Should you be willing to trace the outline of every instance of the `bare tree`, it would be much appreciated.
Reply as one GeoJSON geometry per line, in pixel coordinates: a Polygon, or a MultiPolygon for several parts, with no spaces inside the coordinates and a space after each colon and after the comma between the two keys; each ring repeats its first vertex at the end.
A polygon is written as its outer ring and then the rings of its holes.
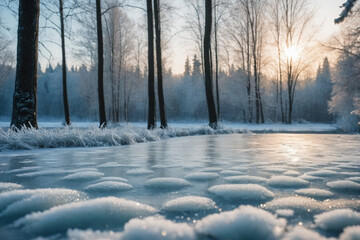
{"type": "Polygon", "coordinates": [[[32,127],[37,128],[37,79],[38,57],[38,46],[39,24],[40,4],[40,0],[20,0],[19,3],[18,34],[17,57],[15,88],[13,100],[13,108],[11,124],[11,128],[18,129],[25,127],[27,128],[32,127]]]}
{"type": "Polygon", "coordinates": [[[162,57],[161,36],[161,28],[160,7],[160,0],[154,0],[155,25],[156,41],[156,54],[157,66],[158,88],[159,109],[160,113],[161,124],[160,128],[165,129],[167,128],[167,121],[165,113],[165,105],[163,89],[163,74],[162,57]]]}
{"type": "Polygon", "coordinates": [[[147,127],[148,129],[152,129],[156,128],[156,115],[155,98],[154,67],[154,36],[153,15],[152,0],[147,0],[147,11],[148,33],[148,99],[148,123],[147,127]]]}
{"type": "Polygon", "coordinates": [[[100,127],[106,127],[107,122],[106,121],[105,105],[104,92],[104,81],[103,76],[104,64],[103,47],[103,43],[102,22],[102,18],[101,5],[100,0],[96,0],[96,6],[97,28],[98,50],[98,87],[99,105],[100,127]]]}
{"type": "Polygon", "coordinates": [[[209,126],[215,129],[218,127],[218,121],[215,104],[213,93],[212,75],[211,52],[211,43],[212,21],[212,0],[205,0],[205,24],[204,47],[204,57],[205,79],[205,86],[207,103],[208,107],[209,121],[209,126]]]}

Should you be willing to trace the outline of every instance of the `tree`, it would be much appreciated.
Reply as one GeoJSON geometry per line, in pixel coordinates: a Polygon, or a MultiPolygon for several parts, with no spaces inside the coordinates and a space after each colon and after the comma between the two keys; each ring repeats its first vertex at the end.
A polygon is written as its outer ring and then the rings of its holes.
{"type": "Polygon", "coordinates": [[[147,0],[147,12],[148,34],[148,122],[147,129],[152,129],[156,128],[156,117],[155,98],[154,67],[154,35],[153,37],[154,32],[153,19],[152,0],[147,0]]]}
{"type": "Polygon", "coordinates": [[[18,33],[17,56],[16,78],[15,83],[15,89],[13,99],[13,108],[11,124],[11,128],[17,129],[33,127],[38,128],[37,121],[37,79],[38,57],[38,46],[39,24],[40,4],[40,0],[20,0],[19,3],[18,33]]]}
{"type": "Polygon", "coordinates": [[[97,29],[98,51],[98,86],[99,106],[100,126],[101,128],[106,127],[107,122],[106,121],[105,105],[104,92],[104,85],[103,72],[104,66],[103,45],[103,41],[102,24],[102,20],[101,5],[100,0],[96,0],[96,9],[97,25],[97,29]]]}
{"type": "Polygon", "coordinates": [[[167,121],[165,113],[165,105],[163,89],[163,72],[162,59],[161,38],[161,28],[160,7],[160,0],[154,0],[155,25],[156,41],[156,54],[157,66],[158,88],[158,94],[159,106],[161,125],[162,130],[167,128],[167,121]]]}
{"type": "Polygon", "coordinates": [[[355,4],[358,1],[356,0],[347,0],[342,6],[344,9],[341,13],[339,17],[334,20],[334,21],[336,24],[340,23],[344,21],[347,16],[348,18],[348,16],[350,12],[353,8],[355,4]]]}
{"type": "Polygon", "coordinates": [[[184,76],[186,77],[189,77],[191,73],[191,69],[189,57],[187,56],[185,63],[184,70],[185,68],[184,72],[184,76]]]}
{"type": "Polygon", "coordinates": [[[212,0],[205,0],[205,23],[204,46],[204,58],[205,80],[205,86],[207,103],[208,107],[209,121],[209,126],[215,129],[218,127],[218,121],[213,93],[212,75],[211,52],[211,42],[212,20],[212,0]]]}
{"type": "Polygon", "coordinates": [[[65,122],[66,126],[71,124],[70,119],[69,106],[68,102],[67,85],[67,76],[66,72],[67,72],[66,58],[65,39],[64,21],[63,6],[63,0],[59,0],[60,23],[61,29],[61,38],[62,58],[62,71],[63,95],[63,99],[65,118],[65,122]]]}

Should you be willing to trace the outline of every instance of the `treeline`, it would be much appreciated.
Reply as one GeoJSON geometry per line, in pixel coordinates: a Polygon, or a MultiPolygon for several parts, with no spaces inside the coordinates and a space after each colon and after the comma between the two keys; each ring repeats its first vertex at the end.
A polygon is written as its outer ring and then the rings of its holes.
{"type": "MultiPolygon", "coordinates": [[[[25,74],[27,64],[35,61],[19,57],[29,45],[26,41],[18,46],[17,70],[13,69],[6,58],[2,56],[0,91],[2,117],[11,115],[20,117],[25,111],[33,123],[37,114],[42,118],[65,118],[66,125],[70,123],[69,115],[76,119],[99,120],[104,127],[107,122],[148,121],[148,129],[156,127],[156,118],[161,120],[161,127],[166,128],[168,120],[209,120],[210,126],[216,128],[218,121],[224,120],[251,123],[280,122],[289,124],[294,121],[331,122],[335,120],[351,129],[356,129],[359,112],[359,29],[358,7],[353,3],[346,6],[339,20],[348,19],[344,25],[344,35],[338,37],[336,42],[325,46],[328,50],[340,52],[338,63],[332,70],[327,58],[315,51],[319,46],[314,36],[317,29],[313,23],[314,15],[310,8],[309,1],[299,0],[184,0],[185,23],[182,30],[194,47],[185,62],[183,75],[173,75],[168,65],[173,49],[169,49],[169,43],[174,36],[171,16],[173,9],[172,1],[147,0],[134,2],[124,0],[92,1],[85,0],[53,1],[41,4],[41,12],[35,7],[40,1],[34,0],[35,5],[24,0],[19,3],[33,11],[34,16],[45,18],[45,29],[39,40],[43,48],[39,53],[50,52],[45,43],[54,41],[46,38],[48,29],[58,29],[62,52],[62,64],[55,67],[50,66],[43,72],[32,69],[31,74],[25,74]],[[73,57],[85,64],[69,69],[66,65],[65,36],[72,39],[73,57]],[[19,87],[27,85],[18,83],[28,77],[36,89],[25,93],[19,87]],[[138,9],[141,13],[137,22],[126,13],[128,8],[138,9]],[[19,89],[15,90],[14,100],[21,96],[21,104],[12,101],[14,78],[19,89]],[[321,60],[316,75],[312,73],[321,60]],[[57,25],[54,16],[60,19],[61,24],[57,25]],[[349,19],[349,8],[354,10],[349,19]],[[14,112],[11,107],[21,109],[14,112]],[[30,112],[35,109],[35,115],[30,112]]],[[[19,11],[19,24],[25,24],[20,15],[28,11],[19,11]]],[[[10,43],[0,38],[0,46],[10,43]]],[[[39,31],[39,26],[32,25],[34,32],[39,31]]],[[[37,41],[31,39],[36,48],[37,41]]],[[[17,4],[12,1],[6,1],[10,4],[17,4]]]]}

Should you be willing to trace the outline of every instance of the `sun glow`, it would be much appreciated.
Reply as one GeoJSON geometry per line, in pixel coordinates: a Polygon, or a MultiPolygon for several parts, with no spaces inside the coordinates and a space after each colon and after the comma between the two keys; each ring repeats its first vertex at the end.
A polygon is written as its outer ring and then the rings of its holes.
{"type": "Polygon", "coordinates": [[[299,49],[297,49],[297,48],[293,46],[288,46],[290,47],[285,47],[284,53],[288,60],[297,60],[299,57],[299,49]]]}

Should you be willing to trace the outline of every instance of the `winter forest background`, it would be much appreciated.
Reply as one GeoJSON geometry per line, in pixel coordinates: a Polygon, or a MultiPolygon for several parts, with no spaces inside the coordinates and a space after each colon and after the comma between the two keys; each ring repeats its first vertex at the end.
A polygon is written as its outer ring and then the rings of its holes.
{"type": "MultiPolygon", "coordinates": [[[[342,24],[342,33],[320,42],[317,33],[322,26],[315,21],[316,10],[306,1],[294,1],[294,12],[286,12],[280,0],[247,1],[243,0],[217,0],[214,4],[214,20],[212,46],[214,92],[220,120],[249,123],[298,122],[318,122],[327,123],[336,122],[346,131],[358,131],[360,108],[360,16],[359,5],[355,5],[351,17],[342,24]]],[[[106,116],[112,122],[145,122],[147,117],[147,50],[145,1],[125,1],[105,0],[103,4],[104,69],[106,116]]],[[[166,113],[169,121],[205,121],[208,115],[204,88],[203,63],[204,0],[184,0],[180,10],[172,1],[162,1],[161,10],[162,16],[164,87],[166,113]],[[173,47],[170,43],[175,37],[183,39],[184,43],[193,46],[183,61],[184,70],[182,74],[171,72],[173,47]],[[182,18],[182,25],[174,30],[174,18],[182,18]]],[[[66,34],[69,56],[73,60],[67,68],[69,109],[72,120],[87,121],[98,121],[97,72],[97,46],[95,1],[64,0],[66,34]]],[[[58,1],[44,1],[41,5],[40,56],[50,61],[45,67],[39,64],[38,79],[38,116],[40,120],[63,120],[64,114],[62,91],[62,66],[54,60],[52,49],[60,43],[58,16],[58,1]]],[[[14,29],[10,29],[3,17],[0,18],[0,121],[10,121],[14,89],[15,71],[14,29]]],[[[1,1],[1,12],[12,16],[11,11],[17,12],[17,1],[1,1]]]]}

